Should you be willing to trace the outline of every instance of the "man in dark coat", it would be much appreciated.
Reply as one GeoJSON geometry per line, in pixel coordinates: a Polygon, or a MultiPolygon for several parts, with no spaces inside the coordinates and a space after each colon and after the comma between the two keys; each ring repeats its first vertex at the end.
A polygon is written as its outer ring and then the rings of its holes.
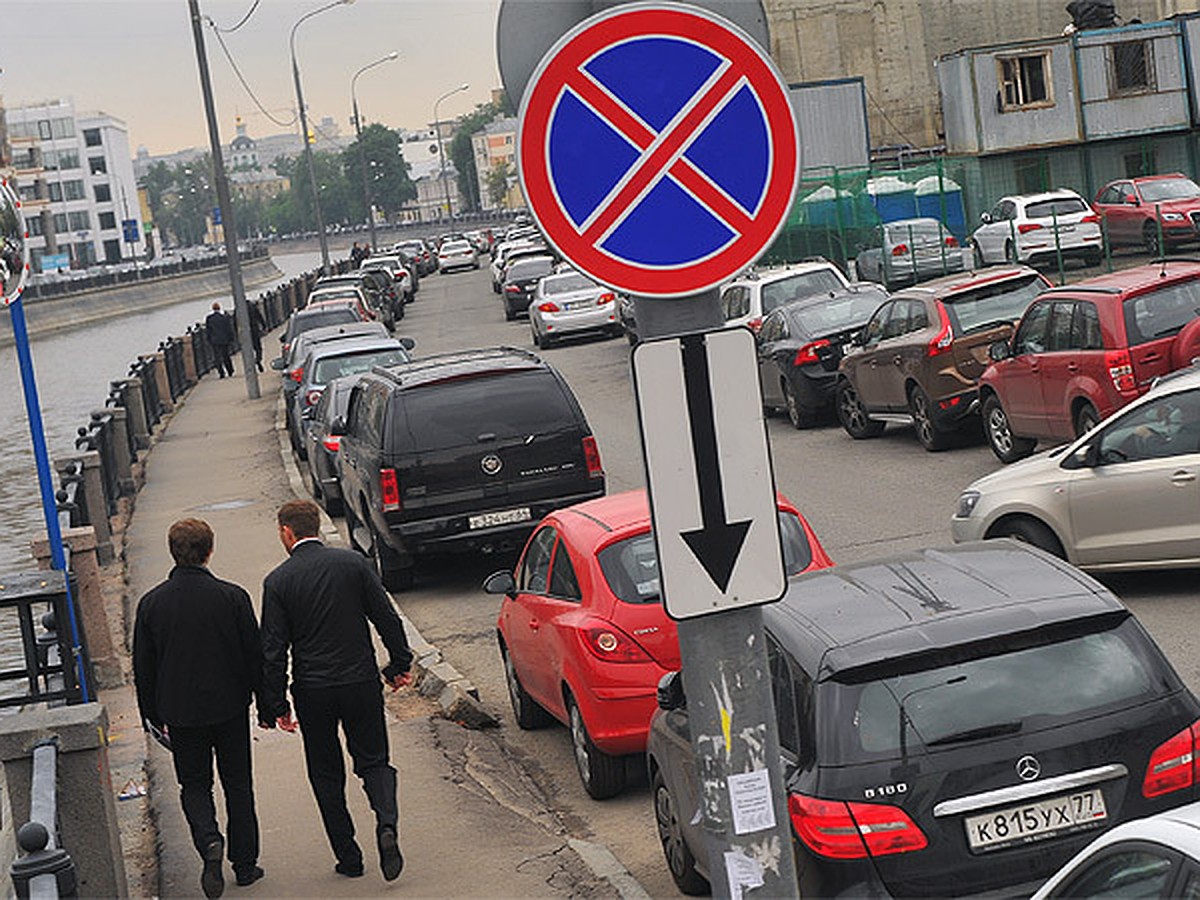
{"type": "Polygon", "coordinates": [[[411,654],[402,622],[376,572],[361,555],[350,550],[326,547],[318,538],[320,513],[313,501],[299,500],[283,504],[277,515],[280,540],[291,557],[266,576],[263,589],[262,634],[265,664],[262,702],[259,707],[259,725],[295,729],[286,695],[289,649],[292,669],[291,691],[302,733],[307,772],[336,861],[335,872],[352,878],[363,875],[363,857],[346,804],[343,751],[337,728],[341,725],[354,766],[376,818],[376,838],[383,877],[390,882],[399,876],[404,862],[397,841],[397,776],[390,762],[380,674],[393,690],[410,681],[411,654]],[[379,634],[391,659],[381,672],[377,667],[368,621],[379,634]]]}
{"type": "Polygon", "coordinates": [[[263,372],[262,357],[263,350],[261,336],[267,329],[264,319],[256,304],[250,303],[248,307],[248,314],[253,352],[255,359],[255,364],[258,372],[263,372]]]}
{"type": "Polygon", "coordinates": [[[230,859],[238,885],[250,885],[264,875],[257,865],[259,835],[252,784],[249,712],[251,694],[259,695],[262,676],[262,657],[259,631],[249,596],[240,586],[215,577],[206,567],[213,549],[213,530],[200,519],[184,519],[173,523],[167,536],[174,565],[167,580],[148,592],[139,602],[135,622],[133,656],[138,704],[145,728],[165,732],[173,754],[175,770],[181,789],[181,803],[196,847],[204,860],[201,884],[206,897],[219,897],[223,890],[222,856],[225,845],[215,815],[212,768],[214,754],[226,801],[230,859]]]}
{"type": "Polygon", "coordinates": [[[216,365],[220,378],[233,375],[233,366],[230,356],[231,348],[235,340],[235,336],[233,324],[229,316],[222,311],[219,301],[213,301],[212,310],[206,318],[205,323],[208,340],[213,349],[216,359],[216,365]]]}

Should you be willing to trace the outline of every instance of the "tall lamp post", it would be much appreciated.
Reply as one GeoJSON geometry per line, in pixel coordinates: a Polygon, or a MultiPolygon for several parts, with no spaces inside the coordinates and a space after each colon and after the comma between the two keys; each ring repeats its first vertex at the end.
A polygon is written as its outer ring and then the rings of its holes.
{"type": "Polygon", "coordinates": [[[301,127],[302,138],[312,192],[317,229],[322,258],[323,274],[329,274],[330,269],[328,245],[321,213],[312,149],[308,137],[308,124],[296,54],[295,39],[297,29],[305,21],[320,13],[338,6],[351,4],[355,0],[335,0],[302,16],[292,27],[289,40],[292,70],[301,127]]]}
{"type": "Polygon", "coordinates": [[[352,106],[353,122],[355,129],[361,168],[364,199],[368,217],[369,237],[371,249],[374,250],[376,243],[373,196],[368,182],[366,158],[362,140],[361,120],[356,95],[356,83],[359,76],[370,69],[387,62],[398,58],[398,51],[393,51],[383,57],[358,69],[351,81],[352,106]]]}
{"type": "Polygon", "coordinates": [[[453,214],[451,199],[448,187],[445,158],[440,122],[438,115],[438,107],[441,102],[454,94],[468,90],[470,86],[465,83],[438,97],[434,104],[434,127],[437,135],[441,178],[448,216],[452,218],[453,214]]]}

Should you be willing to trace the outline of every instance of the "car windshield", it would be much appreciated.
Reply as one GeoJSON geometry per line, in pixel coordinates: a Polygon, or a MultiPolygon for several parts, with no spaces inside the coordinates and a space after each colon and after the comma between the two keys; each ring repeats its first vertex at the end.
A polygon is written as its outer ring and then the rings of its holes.
{"type": "Polygon", "coordinates": [[[580,274],[565,274],[558,276],[546,278],[543,284],[543,293],[548,295],[572,292],[596,287],[594,282],[580,274]]]}
{"type": "Polygon", "coordinates": [[[1078,214],[1087,210],[1086,204],[1079,197],[1060,197],[1028,204],[1025,209],[1025,216],[1030,219],[1047,218],[1058,216],[1078,214]]]}
{"type": "Polygon", "coordinates": [[[335,378],[367,372],[374,366],[388,366],[407,362],[410,358],[401,347],[397,347],[324,358],[317,361],[310,379],[311,384],[325,384],[335,378]]]}
{"type": "Polygon", "coordinates": [[[1019,320],[1029,305],[1047,286],[1040,276],[1033,274],[984,285],[941,298],[956,335],[968,334],[1006,323],[1012,324],[1019,320]]]}
{"type": "Polygon", "coordinates": [[[906,717],[906,745],[910,749],[922,744],[938,746],[1020,731],[1025,734],[1078,721],[1147,702],[1176,688],[1133,619],[1125,618],[1118,626],[1083,634],[1043,635],[1016,642],[1009,636],[990,642],[993,652],[982,655],[968,651],[932,655],[930,666],[913,671],[911,662],[902,673],[860,681],[849,674],[822,684],[820,703],[832,705],[820,718],[834,724],[825,732],[829,757],[844,764],[899,757],[901,703],[906,717]]]}
{"type": "Polygon", "coordinates": [[[811,272],[800,273],[764,284],[761,290],[763,315],[786,303],[840,290],[845,287],[845,282],[829,269],[822,269],[811,272]]]}
{"type": "Polygon", "coordinates": [[[541,277],[551,273],[553,266],[553,261],[548,258],[533,258],[535,259],[522,260],[514,262],[508,271],[507,278],[511,281],[532,279],[541,277]]]}
{"type": "Polygon", "coordinates": [[[1200,314],[1200,278],[1159,288],[1126,301],[1123,309],[1129,345],[1134,346],[1178,333],[1184,325],[1200,314]]]}
{"type": "Polygon", "coordinates": [[[887,297],[884,293],[872,291],[843,291],[826,300],[796,306],[790,316],[808,335],[826,335],[861,326],[867,322],[875,311],[887,297]]]}
{"type": "Polygon", "coordinates": [[[1144,201],[1153,202],[1168,200],[1196,198],[1200,196],[1200,186],[1188,178],[1171,178],[1138,183],[1138,187],[1144,201]]]}
{"type": "MultiPolygon", "coordinates": [[[[647,532],[614,543],[601,550],[597,557],[603,574],[613,594],[621,601],[634,604],[658,603],[660,599],[660,589],[656,550],[652,534],[647,532]]],[[[778,515],[782,539],[785,571],[790,575],[799,574],[812,562],[812,550],[803,527],[796,515],[781,510],[778,515]]]]}

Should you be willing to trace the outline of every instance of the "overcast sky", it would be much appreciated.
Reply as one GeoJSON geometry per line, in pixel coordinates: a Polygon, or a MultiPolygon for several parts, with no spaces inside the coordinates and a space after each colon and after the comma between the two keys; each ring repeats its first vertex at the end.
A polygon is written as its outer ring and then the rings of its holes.
{"type": "MultiPolygon", "coordinates": [[[[127,122],[132,152],[141,144],[157,155],[208,143],[187,0],[3,0],[0,8],[0,94],[8,107],[62,97],[74,98],[77,110],[101,110],[127,122]]],[[[441,102],[438,116],[451,119],[490,99],[492,89],[501,86],[495,56],[495,23],[499,0],[355,0],[351,5],[334,7],[308,20],[297,29],[296,44],[309,119],[335,118],[344,134],[352,131],[350,82],[356,70],[396,50],[400,56],[359,76],[356,92],[364,122],[381,122],[392,127],[421,128],[433,119],[433,104],[440,95],[465,82],[470,88],[441,102]]],[[[296,113],[287,41],[292,27],[304,14],[322,7],[329,0],[261,0],[250,19],[237,31],[223,35],[231,55],[262,106],[276,119],[289,124],[296,113]]],[[[254,137],[298,128],[272,123],[243,89],[209,27],[204,28],[222,142],[233,138],[235,116],[242,115],[254,137]]],[[[254,7],[254,0],[200,0],[200,10],[222,28],[232,28],[254,7]]]]}

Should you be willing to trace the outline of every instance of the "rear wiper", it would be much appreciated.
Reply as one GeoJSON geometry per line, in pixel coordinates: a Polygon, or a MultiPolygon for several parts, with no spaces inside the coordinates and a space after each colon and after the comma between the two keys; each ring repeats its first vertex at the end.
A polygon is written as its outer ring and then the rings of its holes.
{"type": "Polygon", "coordinates": [[[1022,729],[1024,723],[1020,720],[1012,720],[964,730],[925,742],[926,747],[945,745],[1019,733],[1022,729]]]}

